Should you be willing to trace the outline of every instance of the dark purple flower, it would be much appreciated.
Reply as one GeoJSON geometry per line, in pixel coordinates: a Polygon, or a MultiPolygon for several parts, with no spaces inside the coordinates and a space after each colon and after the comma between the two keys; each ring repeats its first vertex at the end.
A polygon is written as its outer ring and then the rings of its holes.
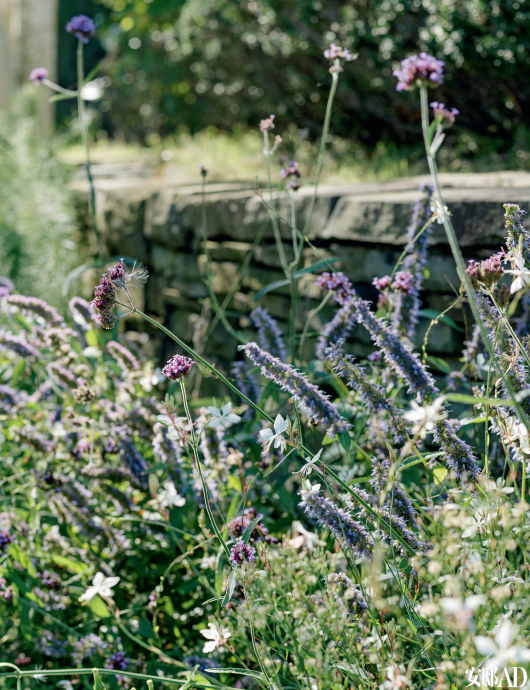
{"type": "Polygon", "coordinates": [[[32,70],[29,75],[29,79],[32,80],[35,85],[40,85],[44,80],[48,78],[49,72],[47,68],[41,67],[37,67],[32,70]]]}
{"type": "Polygon", "coordinates": [[[411,90],[419,86],[426,86],[439,85],[443,83],[443,68],[445,63],[422,51],[419,55],[412,55],[402,61],[399,69],[394,70],[393,75],[398,78],[398,83],[396,87],[397,91],[411,90]]]}
{"type": "Polygon", "coordinates": [[[301,175],[298,162],[294,161],[295,160],[290,160],[285,167],[281,169],[281,177],[286,178],[293,176],[300,177],[301,175]]]}
{"type": "Polygon", "coordinates": [[[315,285],[325,290],[333,291],[335,300],[340,304],[343,305],[345,301],[352,293],[352,282],[341,272],[337,272],[332,274],[325,272],[315,281],[315,285]]]}
{"type": "Polygon", "coordinates": [[[250,318],[258,332],[258,337],[261,348],[276,357],[283,360],[287,359],[287,353],[280,328],[274,318],[271,317],[267,309],[260,307],[256,307],[250,314],[250,318]]]}
{"type": "Polygon", "coordinates": [[[429,104],[433,109],[434,113],[434,117],[437,118],[441,115],[441,123],[444,127],[448,128],[454,124],[455,118],[459,113],[459,109],[453,108],[450,110],[446,107],[444,103],[433,102],[429,104]]]}
{"type": "Polygon", "coordinates": [[[97,313],[96,317],[103,328],[108,329],[112,328],[117,319],[113,311],[117,297],[116,288],[112,280],[108,278],[106,274],[103,274],[99,285],[95,288],[94,293],[95,297],[91,304],[97,313]]]}
{"type": "Polygon", "coordinates": [[[193,360],[187,357],[180,355],[175,355],[170,359],[162,370],[162,374],[170,380],[180,380],[184,377],[189,375],[194,364],[193,360]]]}
{"type": "Polygon", "coordinates": [[[78,39],[83,41],[84,44],[88,43],[89,38],[95,35],[97,25],[93,20],[83,14],[72,17],[65,27],[65,28],[68,33],[73,33],[78,39]]]}
{"type": "Polygon", "coordinates": [[[256,557],[256,549],[252,546],[246,544],[242,541],[238,541],[232,548],[230,552],[230,556],[229,560],[233,568],[240,566],[243,562],[245,560],[252,563],[256,557]]]}
{"type": "Polygon", "coordinates": [[[12,537],[8,531],[0,531],[0,553],[2,553],[8,548],[9,544],[14,542],[14,538],[12,537]]]}
{"type": "Polygon", "coordinates": [[[130,658],[126,656],[126,652],[120,651],[111,655],[109,658],[105,660],[105,668],[113,670],[126,670],[130,662],[130,658]]]}
{"type": "Polygon", "coordinates": [[[209,171],[208,170],[204,165],[201,165],[200,168],[200,173],[203,178],[207,178],[206,177],[209,171]]]}
{"type": "Polygon", "coordinates": [[[374,351],[368,355],[368,360],[372,362],[379,362],[382,357],[381,353],[377,351],[374,351]]]}

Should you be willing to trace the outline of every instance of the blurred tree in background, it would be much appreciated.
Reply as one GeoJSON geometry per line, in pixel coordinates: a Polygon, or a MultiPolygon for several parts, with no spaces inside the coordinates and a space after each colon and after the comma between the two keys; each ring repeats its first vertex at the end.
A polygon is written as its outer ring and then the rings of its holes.
{"type": "MultiPolygon", "coordinates": [[[[521,164],[528,161],[528,131],[530,123],[530,6],[511,0],[219,0],[96,0],[101,25],[101,40],[106,52],[104,71],[113,81],[100,104],[103,126],[110,134],[145,143],[151,134],[169,135],[181,126],[192,132],[211,125],[227,131],[252,125],[275,111],[284,130],[288,124],[316,136],[322,122],[330,78],[321,52],[332,41],[360,54],[341,77],[332,131],[339,136],[354,139],[369,150],[382,141],[401,148],[417,142],[419,110],[415,94],[397,93],[391,68],[409,53],[426,50],[447,61],[446,83],[431,96],[461,110],[461,116],[448,141],[458,156],[516,153],[521,164]]],[[[89,0],[62,3],[70,8],[89,0]]]]}

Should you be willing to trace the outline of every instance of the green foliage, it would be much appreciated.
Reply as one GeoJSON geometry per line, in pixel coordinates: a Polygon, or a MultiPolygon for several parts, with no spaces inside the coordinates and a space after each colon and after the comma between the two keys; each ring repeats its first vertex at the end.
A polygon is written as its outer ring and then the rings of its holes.
{"type": "Polygon", "coordinates": [[[0,113],[0,253],[2,257],[2,274],[10,277],[21,291],[44,298],[56,305],[60,305],[62,278],[79,260],[76,240],[73,205],[68,186],[70,174],[66,167],[58,162],[50,146],[49,139],[39,130],[38,121],[34,114],[37,94],[31,84],[17,96],[9,112],[0,113]]]}

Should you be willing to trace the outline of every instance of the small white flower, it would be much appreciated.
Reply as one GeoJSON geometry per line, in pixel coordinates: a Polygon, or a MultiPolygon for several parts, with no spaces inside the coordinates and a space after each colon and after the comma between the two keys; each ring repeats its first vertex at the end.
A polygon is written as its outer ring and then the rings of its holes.
{"type": "Polygon", "coordinates": [[[178,494],[175,485],[171,480],[164,483],[164,488],[157,494],[156,498],[148,502],[151,504],[156,504],[161,508],[181,507],[185,505],[186,501],[183,497],[178,494]]]}
{"type": "Polygon", "coordinates": [[[236,414],[231,412],[232,408],[232,403],[228,402],[220,410],[213,406],[209,406],[208,409],[213,418],[208,421],[207,426],[211,428],[215,428],[222,425],[225,429],[232,425],[241,421],[241,417],[236,414]]]}
{"type": "Polygon", "coordinates": [[[309,459],[309,461],[305,464],[303,466],[298,472],[292,474],[299,474],[304,478],[308,477],[311,473],[313,469],[317,469],[315,464],[320,461],[320,457],[324,449],[320,449],[314,456],[314,457],[309,459]]]}
{"type": "Polygon", "coordinates": [[[415,401],[411,401],[411,410],[407,412],[403,415],[405,419],[413,423],[413,433],[418,434],[420,438],[425,439],[428,432],[432,432],[435,427],[435,422],[442,420],[447,416],[446,413],[439,414],[439,410],[443,404],[443,400],[441,397],[436,399],[432,405],[419,406],[415,401]]]}
{"type": "Polygon", "coordinates": [[[524,288],[525,286],[530,285],[530,270],[525,266],[525,262],[523,257],[520,253],[515,256],[508,258],[512,266],[512,270],[505,270],[505,273],[514,275],[514,279],[510,290],[511,294],[515,293],[524,288]]]}
{"type": "Polygon", "coordinates": [[[404,673],[404,668],[400,668],[395,664],[385,669],[386,673],[386,680],[379,686],[380,690],[398,690],[410,686],[410,681],[404,673]]]}
{"type": "Polygon", "coordinates": [[[284,452],[286,445],[286,441],[283,435],[289,426],[289,418],[284,419],[279,413],[274,422],[274,432],[269,428],[264,429],[259,432],[263,440],[263,451],[268,452],[274,440],[274,448],[280,449],[280,452],[284,452]]]}
{"type": "Polygon", "coordinates": [[[310,481],[306,479],[302,480],[303,487],[300,491],[300,495],[304,501],[308,494],[314,493],[318,493],[322,485],[318,484],[311,485],[310,481]]]}
{"type": "Polygon", "coordinates": [[[486,599],[485,595],[480,594],[478,595],[472,595],[463,600],[459,598],[451,597],[444,597],[440,599],[440,606],[447,615],[453,616],[458,624],[465,627],[471,620],[475,611],[482,605],[486,603],[486,599]]]}
{"type": "Polygon", "coordinates": [[[448,218],[451,214],[446,205],[442,206],[438,200],[432,200],[431,203],[431,213],[433,214],[434,218],[439,224],[443,224],[443,211],[445,211],[445,214],[448,218]]]}
{"type": "Polygon", "coordinates": [[[509,662],[523,664],[530,663],[530,649],[517,645],[511,645],[517,629],[510,621],[507,620],[502,623],[497,632],[494,640],[485,636],[478,636],[474,637],[475,645],[479,653],[485,656],[493,657],[485,661],[484,668],[493,668],[504,669],[509,662]]]}
{"type": "Polygon", "coordinates": [[[201,630],[200,633],[208,640],[203,647],[203,653],[209,653],[215,650],[220,646],[225,644],[225,640],[232,636],[227,628],[221,629],[219,625],[215,623],[208,623],[209,629],[201,630]]]}
{"type": "Polygon", "coordinates": [[[293,522],[293,528],[300,534],[289,541],[290,545],[297,547],[304,545],[311,551],[317,545],[324,545],[324,544],[315,533],[312,533],[305,529],[303,525],[298,521],[293,522]]]}
{"type": "Polygon", "coordinates": [[[99,595],[103,597],[110,597],[114,594],[112,588],[119,583],[120,577],[113,576],[107,577],[101,572],[97,572],[92,581],[92,586],[88,587],[86,591],[79,599],[79,601],[84,601],[88,603],[94,596],[99,595]]]}

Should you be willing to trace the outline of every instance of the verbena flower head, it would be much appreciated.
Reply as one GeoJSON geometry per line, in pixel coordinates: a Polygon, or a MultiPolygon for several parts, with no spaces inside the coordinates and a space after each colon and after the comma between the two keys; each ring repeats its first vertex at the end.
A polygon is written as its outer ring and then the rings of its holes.
{"type": "Polygon", "coordinates": [[[273,114],[271,114],[270,117],[260,121],[259,127],[260,131],[264,132],[268,130],[274,129],[275,125],[274,124],[274,120],[276,116],[273,114]]]}
{"type": "Polygon", "coordinates": [[[375,277],[372,282],[372,283],[377,290],[382,291],[386,290],[390,285],[393,279],[388,275],[381,278],[375,277]]]}
{"type": "Polygon", "coordinates": [[[327,291],[333,291],[335,300],[340,304],[344,304],[347,298],[351,296],[353,290],[351,281],[341,272],[332,273],[332,274],[325,272],[315,281],[315,285],[327,291]]]}
{"type": "Polygon", "coordinates": [[[470,259],[466,273],[470,276],[472,284],[475,289],[480,289],[490,291],[502,277],[505,271],[502,266],[502,262],[506,256],[501,252],[493,255],[487,259],[479,262],[470,259]]]}
{"type": "Polygon", "coordinates": [[[32,70],[29,75],[29,79],[37,86],[42,84],[44,80],[48,78],[49,72],[47,68],[41,67],[37,67],[32,70]]]}
{"type": "Polygon", "coordinates": [[[455,108],[450,109],[446,108],[445,104],[436,102],[429,103],[433,110],[435,119],[441,116],[441,123],[443,127],[448,128],[454,124],[456,116],[459,114],[459,110],[455,108]]]}
{"type": "Polygon", "coordinates": [[[206,177],[209,171],[208,170],[204,165],[201,165],[200,168],[200,173],[203,178],[207,178],[206,177]]]}
{"type": "Polygon", "coordinates": [[[66,31],[75,35],[77,39],[81,40],[84,44],[88,43],[90,37],[95,35],[97,24],[90,18],[83,14],[77,15],[71,18],[65,27],[66,31]]]}
{"type": "Polygon", "coordinates": [[[281,169],[281,175],[283,178],[288,180],[286,188],[295,191],[299,189],[300,185],[298,184],[298,180],[301,175],[298,162],[291,160],[287,162],[285,167],[281,169]]]}
{"type": "Polygon", "coordinates": [[[443,69],[445,62],[437,59],[422,51],[419,55],[412,55],[404,59],[401,63],[401,67],[393,71],[393,75],[398,78],[397,91],[410,91],[417,87],[424,86],[436,86],[443,83],[443,69]]]}
{"type": "Polygon", "coordinates": [[[113,670],[120,670],[124,671],[127,669],[131,659],[127,656],[125,651],[119,651],[119,652],[112,654],[109,658],[105,660],[105,668],[113,670]]]}
{"type": "Polygon", "coordinates": [[[288,391],[299,404],[301,409],[309,415],[313,425],[322,427],[332,439],[336,434],[349,430],[350,425],[339,413],[337,409],[325,394],[316,386],[310,383],[305,376],[291,365],[287,365],[268,353],[260,349],[256,343],[251,342],[240,347],[254,364],[261,367],[261,372],[263,376],[276,382],[283,390],[288,391]]]}
{"type": "Polygon", "coordinates": [[[414,275],[409,271],[398,271],[395,275],[394,279],[391,285],[392,290],[393,290],[409,294],[413,287],[414,275]]]}
{"type": "Polygon", "coordinates": [[[242,565],[243,561],[252,562],[256,559],[256,550],[254,547],[247,544],[242,541],[238,541],[230,550],[230,557],[229,559],[230,563],[234,568],[242,565]]]}
{"type": "Polygon", "coordinates": [[[191,359],[181,355],[175,355],[169,360],[162,370],[162,374],[169,379],[175,381],[179,381],[184,377],[189,375],[193,366],[196,363],[191,359]]]}
{"type": "Polygon", "coordinates": [[[116,321],[117,318],[113,311],[117,298],[117,293],[115,285],[104,272],[99,285],[95,287],[94,293],[95,297],[91,304],[97,314],[97,319],[104,329],[111,329],[116,321]]]}
{"type": "Polygon", "coordinates": [[[347,49],[332,43],[331,43],[328,49],[324,51],[324,57],[330,61],[331,65],[329,69],[330,73],[337,73],[342,71],[342,63],[354,60],[357,56],[357,54],[353,54],[347,49]]]}

